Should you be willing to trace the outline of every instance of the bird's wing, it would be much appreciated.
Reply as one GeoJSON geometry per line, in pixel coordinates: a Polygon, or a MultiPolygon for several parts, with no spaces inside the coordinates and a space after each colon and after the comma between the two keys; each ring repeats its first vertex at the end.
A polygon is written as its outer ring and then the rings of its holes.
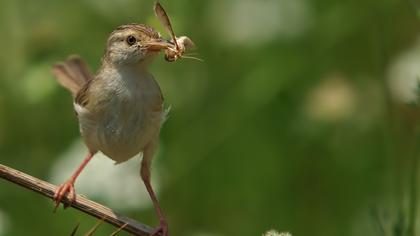
{"type": "Polygon", "coordinates": [[[89,81],[93,79],[93,76],[85,62],[78,56],[74,55],[69,57],[66,61],[57,63],[53,67],[52,71],[56,78],[58,82],[72,93],[73,97],[75,97],[79,90],[89,81]]]}
{"type": "Polygon", "coordinates": [[[83,107],[87,106],[88,102],[89,104],[89,99],[88,92],[89,94],[90,83],[94,80],[92,79],[85,83],[85,85],[80,88],[75,96],[75,103],[83,107]]]}

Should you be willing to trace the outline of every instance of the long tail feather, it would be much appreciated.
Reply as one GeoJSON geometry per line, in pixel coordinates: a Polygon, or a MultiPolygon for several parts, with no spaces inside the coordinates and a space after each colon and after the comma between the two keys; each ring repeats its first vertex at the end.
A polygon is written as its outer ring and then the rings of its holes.
{"type": "Polygon", "coordinates": [[[52,71],[54,75],[59,83],[61,85],[67,89],[71,92],[74,97],[80,89],[90,80],[94,77],[93,76],[85,62],[78,56],[71,56],[64,62],[59,62],[53,66],[52,71]]]}

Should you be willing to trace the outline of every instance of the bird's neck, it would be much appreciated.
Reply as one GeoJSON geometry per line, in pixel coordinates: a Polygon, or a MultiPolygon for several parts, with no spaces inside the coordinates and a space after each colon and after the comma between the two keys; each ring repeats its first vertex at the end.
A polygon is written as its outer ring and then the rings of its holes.
{"type": "Polygon", "coordinates": [[[115,65],[107,63],[108,64],[102,64],[100,71],[98,73],[98,77],[102,79],[102,81],[106,82],[107,86],[110,85],[115,87],[113,88],[119,88],[120,86],[125,87],[130,87],[136,85],[141,85],[145,83],[149,83],[149,80],[154,77],[149,73],[147,66],[140,64],[135,64],[115,65]]]}
{"type": "Polygon", "coordinates": [[[158,52],[149,52],[144,58],[134,63],[130,62],[113,62],[107,53],[102,57],[101,65],[101,69],[111,68],[115,68],[119,70],[122,69],[130,69],[130,70],[134,69],[138,69],[144,71],[148,71],[148,69],[150,65],[158,54],[158,52]]]}
{"type": "Polygon", "coordinates": [[[141,61],[137,63],[133,64],[115,64],[105,61],[103,61],[99,71],[98,70],[98,74],[109,73],[109,72],[123,74],[131,74],[141,76],[150,74],[148,68],[149,70],[149,65],[150,63],[145,61],[141,61]]]}

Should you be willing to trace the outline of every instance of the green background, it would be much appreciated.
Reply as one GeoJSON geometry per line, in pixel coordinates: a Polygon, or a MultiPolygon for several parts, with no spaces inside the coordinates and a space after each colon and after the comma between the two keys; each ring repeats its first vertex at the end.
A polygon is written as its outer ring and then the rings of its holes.
{"type": "MultiPolygon", "coordinates": [[[[417,140],[416,136],[417,110],[411,101],[393,90],[400,88],[390,81],[412,84],[420,72],[419,45],[419,21],[417,15],[417,2],[398,0],[343,1],[339,0],[217,0],[211,1],[161,0],[178,35],[188,35],[197,45],[196,56],[204,59],[204,63],[186,59],[168,64],[160,54],[150,69],[159,82],[168,105],[172,107],[169,119],[162,128],[160,150],[155,162],[160,184],[159,198],[170,225],[171,235],[202,236],[260,235],[272,228],[298,235],[409,235],[415,209],[417,140]]],[[[101,1],[0,0],[0,162],[40,178],[47,180],[54,162],[76,140],[80,138],[70,95],[54,81],[50,71],[52,64],[72,54],[80,54],[94,70],[98,68],[107,37],[118,25],[135,22],[149,24],[167,36],[154,15],[152,0],[101,1]]],[[[81,222],[80,236],[98,221],[71,209],[52,214],[53,204],[45,198],[4,181],[0,181],[0,235],[69,235],[77,222],[81,222]]],[[[149,207],[141,209],[126,209],[121,212],[149,225],[157,225],[153,209],[149,207]]],[[[94,235],[109,235],[114,229],[105,225],[94,235]]],[[[415,94],[416,86],[408,86],[404,94],[415,94]]],[[[138,188],[144,188],[139,177],[138,188]]],[[[83,156],[73,156],[80,161],[83,156]]]]}

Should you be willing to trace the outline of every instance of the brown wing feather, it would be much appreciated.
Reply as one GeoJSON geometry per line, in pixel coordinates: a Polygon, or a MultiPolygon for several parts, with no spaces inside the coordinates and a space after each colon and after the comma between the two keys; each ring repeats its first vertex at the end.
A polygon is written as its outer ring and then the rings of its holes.
{"type": "Polygon", "coordinates": [[[72,93],[74,98],[78,92],[88,81],[92,80],[93,76],[85,62],[78,56],[73,55],[69,57],[65,62],[60,62],[54,65],[52,71],[56,78],[58,82],[72,93]]]}
{"type": "Polygon", "coordinates": [[[93,80],[94,79],[90,80],[77,92],[77,93],[75,97],[75,102],[83,107],[84,107],[89,103],[88,94],[90,86],[90,84],[93,80]]]}

